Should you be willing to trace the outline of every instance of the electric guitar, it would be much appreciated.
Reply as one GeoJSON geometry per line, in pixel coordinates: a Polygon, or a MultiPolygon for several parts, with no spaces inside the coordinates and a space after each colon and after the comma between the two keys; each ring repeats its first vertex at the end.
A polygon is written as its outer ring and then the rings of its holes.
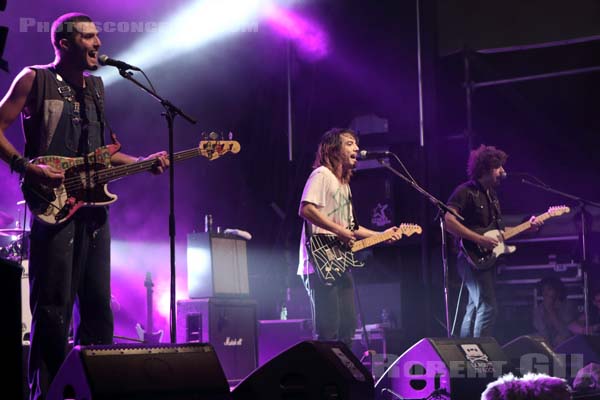
{"type": "MultiPolygon", "coordinates": [[[[499,257],[503,255],[512,253],[516,251],[516,246],[512,245],[507,245],[505,241],[531,228],[531,222],[527,221],[514,227],[507,228],[503,231],[497,229],[493,229],[493,224],[481,230],[474,230],[478,233],[488,237],[497,239],[499,243],[493,250],[486,249],[471,241],[465,239],[461,239],[460,245],[470,264],[476,270],[485,270],[491,268],[499,257]]],[[[556,217],[569,212],[571,208],[564,206],[558,206],[550,207],[546,213],[536,216],[537,220],[544,221],[552,217],[556,217]]]]}
{"type": "Polygon", "coordinates": [[[400,233],[405,236],[409,236],[422,233],[422,229],[419,225],[413,224],[401,224],[396,232],[386,232],[369,237],[355,242],[350,248],[336,236],[331,234],[314,234],[310,236],[306,244],[309,256],[314,267],[317,275],[324,284],[330,286],[350,267],[363,267],[365,264],[355,259],[354,253],[388,240],[396,233],[400,233]]]}
{"type": "MultiPolygon", "coordinates": [[[[45,164],[64,171],[65,179],[59,187],[53,188],[40,184],[29,182],[26,178],[22,184],[22,190],[26,201],[32,213],[38,220],[51,225],[58,225],[68,220],[79,208],[87,206],[104,206],[115,202],[118,197],[107,190],[107,183],[129,175],[151,170],[155,167],[157,160],[153,159],[145,160],[126,165],[112,166],[110,160],[112,155],[120,149],[120,144],[111,144],[99,148],[83,157],[42,156],[31,161],[34,165],[45,164]]],[[[227,140],[202,140],[197,148],[174,153],[174,162],[188,159],[198,156],[202,156],[212,161],[227,153],[239,153],[240,145],[237,141],[227,140]]]]}
{"type": "Polygon", "coordinates": [[[160,342],[163,335],[163,331],[153,332],[153,289],[154,285],[152,281],[151,273],[147,272],[144,284],[146,288],[147,294],[147,310],[146,329],[143,328],[140,323],[136,324],[136,332],[138,335],[139,339],[146,343],[155,344],[160,342]]]}

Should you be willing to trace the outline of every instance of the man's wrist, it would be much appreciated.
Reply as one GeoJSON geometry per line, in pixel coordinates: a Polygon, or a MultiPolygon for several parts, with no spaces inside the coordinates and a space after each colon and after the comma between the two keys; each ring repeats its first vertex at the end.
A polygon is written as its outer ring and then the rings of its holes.
{"type": "Polygon", "coordinates": [[[10,167],[11,173],[15,172],[22,176],[23,175],[24,175],[26,171],[29,164],[29,160],[27,158],[19,156],[20,155],[15,155],[11,158],[10,167]]]}

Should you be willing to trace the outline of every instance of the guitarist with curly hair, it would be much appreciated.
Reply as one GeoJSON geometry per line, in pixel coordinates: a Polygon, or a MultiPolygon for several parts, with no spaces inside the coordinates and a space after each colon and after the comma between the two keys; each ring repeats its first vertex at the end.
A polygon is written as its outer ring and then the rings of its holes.
{"type": "MultiPolygon", "coordinates": [[[[494,281],[495,272],[493,266],[495,260],[491,251],[501,244],[501,238],[483,234],[487,231],[492,230],[502,233],[511,229],[504,226],[496,189],[506,174],[504,166],[508,156],[505,152],[492,146],[482,145],[470,153],[467,168],[467,173],[470,180],[458,186],[448,200],[448,205],[465,219],[461,222],[449,212],[445,214],[446,229],[461,241],[462,245],[457,260],[457,269],[468,291],[468,302],[460,333],[460,337],[469,337],[492,336],[497,309],[494,281]]],[[[538,230],[544,220],[540,218],[532,217],[528,222],[530,230],[538,230]]]]}
{"type": "MultiPolygon", "coordinates": [[[[305,185],[298,214],[305,220],[300,245],[300,256],[298,274],[302,277],[311,298],[314,326],[318,340],[338,340],[350,345],[357,323],[354,301],[354,285],[352,277],[347,269],[337,277],[334,283],[324,281],[322,276],[317,276],[316,269],[307,249],[307,241],[311,235],[325,233],[334,235],[350,249],[358,239],[367,238],[382,234],[356,224],[353,213],[349,183],[356,164],[359,150],[357,137],[354,132],[348,129],[335,128],[328,131],[322,136],[317,152],[312,172],[305,185]]],[[[386,237],[389,242],[400,239],[401,233],[396,226],[386,230],[386,237]]]]}

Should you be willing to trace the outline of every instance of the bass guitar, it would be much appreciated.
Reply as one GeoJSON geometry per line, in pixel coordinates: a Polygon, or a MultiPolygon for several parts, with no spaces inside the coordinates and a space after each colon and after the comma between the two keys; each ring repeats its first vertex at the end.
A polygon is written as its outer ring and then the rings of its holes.
{"type": "MultiPolygon", "coordinates": [[[[21,185],[25,200],[32,213],[38,220],[51,225],[58,225],[68,220],[79,208],[87,206],[104,206],[115,202],[118,197],[107,190],[107,183],[124,177],[153,169],[158,161],[154,159],[144,160],[130,164],[113,167],[110,162],[111,156],[119,150],[120,144],[111,144],[99,148],[83,157],[42,156],[31,161],[34,165],[45,164],[64,171],[65,179],[59,187],[53,188],[40,184],[29,182],[26,178],[21,185]]],[[[180,161],[199,156],[203,156],[212,161],[227,153],[239,153],[240,145],[237,141],[227,140],[202,140],[197,148],[174,153],[174,162],[180,161]]]]}
{"type": "MultiPolygon", "coordinates": [[[[471,241],[461,238],[460,245],[468,261],[475,270],[485,270],[491,268],[499,257],[503,255],[512,253],[516,251],[516,246],[512,245],[506,245],[506,241],[531,228],[531,222],[527,221],[514,227],[507,228],[503,231],[495,229],[491,226],[483,229],[474,231],[485,236],[498,240],[498,244],[492,249],[486,249],[471,241]]],[[[547,212],[536,216],[536,220],[544,221],[552,217],[556,217],[564,214],[570,212],[569,207],[564,206],[558,206],[550,207],[547,212]]]]}
{"type": "Polygon", "coordinates": [[[404,236],[409,236],[422,233],[422,229],[419,225],[413,224],[401,224],[396,232],[386,232],[369,237],[355,242],[351,248],[341,241],[337,236],[330,234],[314,234],[310,236],[307,242],[307,248],[310,259],[320,280],[326,285],[333,285],[337,278],[341,277],[349,267],[363,267],[365,264],[355,259],[354,253],[365,249],[388,240],[396,233],[400,233],[404,236]]]}
{"type": "Polygon", "coordinates": [[[153,325],[153,290],[154,284],[151,276],[151,272],[147,272],[144,284],[146,289],[147,311],[145,329],[139,322],[135,327],[138,338],[145,343],[154,344],[160,343],[164,332],[161,330],[154,332],[153,325]]]}

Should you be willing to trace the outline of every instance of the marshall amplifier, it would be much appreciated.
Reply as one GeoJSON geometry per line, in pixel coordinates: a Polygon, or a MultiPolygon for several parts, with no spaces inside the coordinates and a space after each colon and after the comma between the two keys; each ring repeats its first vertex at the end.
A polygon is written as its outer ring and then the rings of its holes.
{"type": "Polygon", "coordinates": [[[248,299],[205,298],[207,299],[199,299],[181,300],[177,302],[177,343],[198,342],[207,342],[213,345],[229,382],[240,381],[253,371],[257,366],[256,335],[256,301],[248,299]]]}

